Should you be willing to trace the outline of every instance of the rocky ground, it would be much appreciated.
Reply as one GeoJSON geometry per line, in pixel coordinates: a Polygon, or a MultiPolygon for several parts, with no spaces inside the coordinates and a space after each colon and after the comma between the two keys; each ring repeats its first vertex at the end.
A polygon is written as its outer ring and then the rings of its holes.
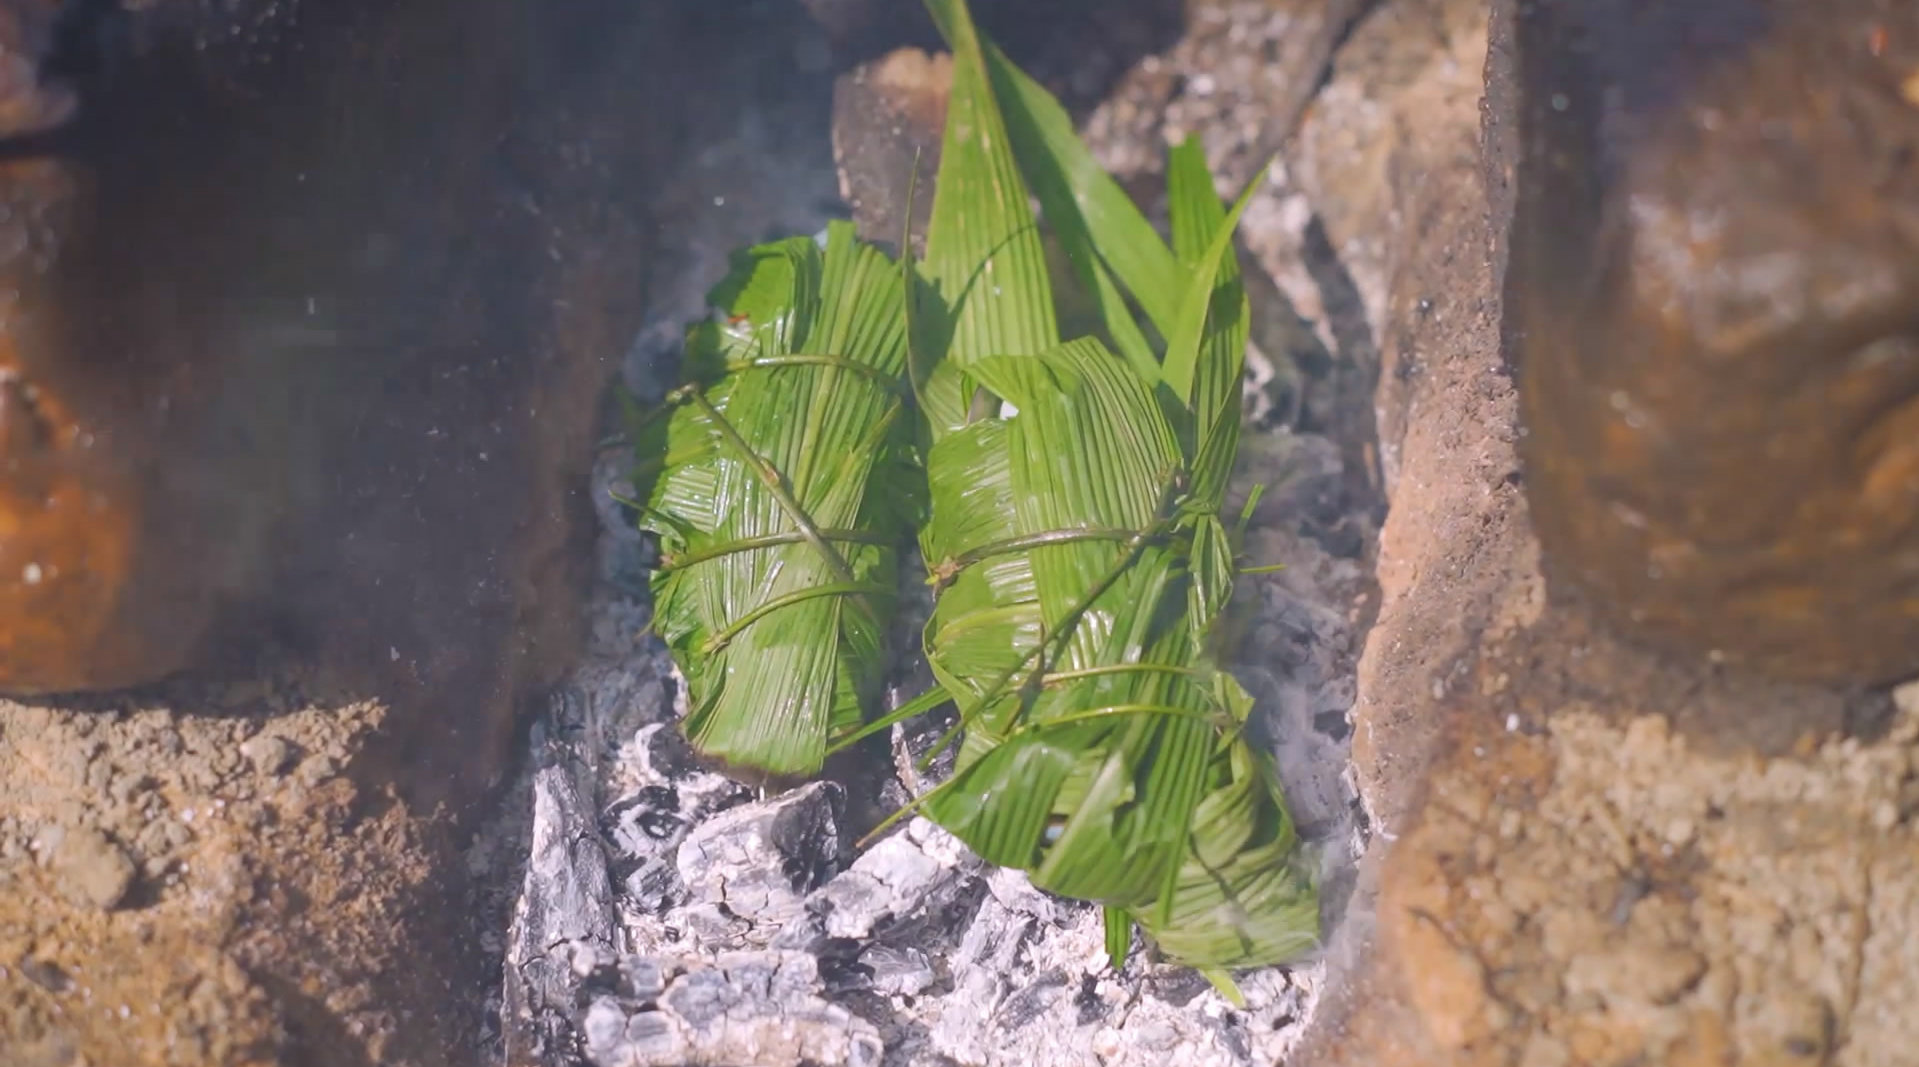
{"type": "MultiPolygon", "coordinates": [[[[1164,143],[1196,130],[1231,193],[1270,152],[1279,159],[1247,214],[1243,247],[1259,313],[1244,478],[1270,481],[1254,551],[1288,569],[1252,580],[1258,611],[1240,666],[1275,731],[1294,803],[1334,874],[1327,950],[1305,966],[1242,975],[1243,1008],[1190,973],[1139,957],[1117,976],[1104,968],[1096,917],[977,862],[923,821],[856,855],[846,843],[917,785],[882,768],[767,797],[698,768],[674,734],[676,687],[664,651],[648,638],[638,545],[605,492],[620,481],[622,452],[605,448],[589,481],[599,519],[581,659],[535,710],[523,761],[486,792],[514,699],[499,676],[425,702],[419,685],[360,685],[296,649],[127,696],[0,704],[0,1061],[18,1065],[127,1064],[885,1064],[1714,1065],[1894,1065],[1910,1059],[1919,979],[1919,696],[1775,686],[1621,643],[1543,575],[1520,480],[1515,385],[1500,352],[1500,234],[1510,173],[1495,150],[1511,100],[1486,94],[1487,6],[1470,0],[1193,0],[1183,34],[1152,3],[1090,36],[1032,48],[1021,60],[1067,94],[1102,159],[1150,204],[1164,143]]],[[[658,388],[681,328],[734,246],[817,228],[839,205],[832,86],[844,45],[786,7],[680,26],[729,42],[667,137],[680,148],[650,178],[646,319],[621,368],[634,389],[658,388]]],[[[857,0],[814,0],[815,7],[860,25],[857,0]]],[[[431,631],[394,664],[430,663],[431,631]]]]}
{"type": "Polygon", "coordinates": [[[1380,609],[1359,667],[1354,760],[1382,846],[1363,863],[1361,896],[1378,889],[1377,927],[1356,928],[1299,1062],[1469,1064],[1890,1064],[1907,1058],[1904,1016],[1885,1005],[1910,1000],[1919,972],[1911,958],[1913,694],[1847,693],[1762,683],[1687,657],[1666,658],[1621,642],[1593,623],[1586,606],[1544,580],[1521,489],[1514,387],[1499,346],[1496,232],[1509,205],[1500,83],[1481,109],[1485,7],[1464,1],[1386,4],[1357,28],[1302,133],[1304,188],[1375,310],[1382,362],[1377,411],[1391,507],[1379,548],[1380,609]],[[1369,130],[1389,134],[1374,160],[1349,150],[1369,130]],[[1482,120],[1494,152],[1481,165],[1482,120]]]}

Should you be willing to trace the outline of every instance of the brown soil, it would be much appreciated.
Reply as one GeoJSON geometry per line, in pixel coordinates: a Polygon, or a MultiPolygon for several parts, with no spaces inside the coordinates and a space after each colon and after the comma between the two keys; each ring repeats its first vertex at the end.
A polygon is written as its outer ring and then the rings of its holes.
{"type": "Polygon", "coordinates": [[[0,1060],[25,1067],[75,1064],[447,1063],[458,1034],[476,1024],[478,1011],[413,1014],[421,1006],[446,1002],[415,985],[463,971],[435,857],[447,855],[447,825],[420,817],[392,787],[356,781],[354,764],[391,715],[381,706],[301,699],[293,683],[271,692],[245,685],[101,712],[0,704],[0,764],[9,768],[0,837],[0,1016],[0,1060]]]}

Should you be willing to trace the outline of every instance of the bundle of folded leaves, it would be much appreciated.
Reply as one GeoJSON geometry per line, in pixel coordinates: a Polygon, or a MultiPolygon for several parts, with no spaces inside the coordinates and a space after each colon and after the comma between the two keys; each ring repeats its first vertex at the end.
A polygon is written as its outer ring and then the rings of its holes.
{"type": "Polygon", "coordinates": [[[710,297],[719,312],[688,332],[683,365],[687,383],[669,396],[666,411],[633,419],[642,459],[638,486],[642,525],[660,539],[661,561],[654,575],[655,629],[668,645],[690,688],[686,734],[697,749],[735,765],[781,776],[813,774],[821,769],[829,735],[857,728],[874,700],[885,665],[884,634],[897,590],[897,548],[909,527],[919,475],[910,461],[911,427],[905,408],[906,335],[901,277],[883,252],[855,242],[850,223],[831,226],[824,246],[800,237],[745,251],[710,297]]]}
{"type": "Polygon", "coordinates": [[[1060,104],[979,35],[962,0],[926,0],[955,55],[953,83],[924,261],[894,264],[835,225],[821,250],[803,239],[752,250],[714,295],[716,318],[689,333],[686,385],[641,438],[654,463],[641,519],[663,542],[655,622],[689,681],[688,734],[698,748],[741,765],[782,774],[817,772],[825,754],[940,702],[958,707],[956,772],[903,811],[922,810],[991,862],[1026,870],[1039,887],[1106,906],[1109,952],[1121,963],[1136,920],[1167,957],[1208,970],[1286,962],[1317,945],[1318,897],[1269,759],[1245,734],[1253,701],[1221,663],[1246,511],[1230,526],[1221,515],[1239,440],[1248,311],[1231,239],[1247,197],[1227,211],[1195,142],[1174,149],[1169,164],[1170,246],[1082,145],[1060,104]],[[939,689],[882,717],[870,715],[892,592],[892,548],[914,523],[937,599],[922,640],[939,689]],[[1099,313],[1096,336],[1060,338],[1054,285],[1076,285],[1099,313]],[[1073,268],[1072,278],[1051,279],[1032,197],[1073,268]]]}

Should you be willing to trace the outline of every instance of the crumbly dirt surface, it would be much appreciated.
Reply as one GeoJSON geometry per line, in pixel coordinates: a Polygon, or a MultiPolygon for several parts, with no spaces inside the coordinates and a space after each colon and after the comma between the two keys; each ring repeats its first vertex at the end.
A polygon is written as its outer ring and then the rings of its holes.
{"type": "Polygon", "coordinates": [[[1834,738],[1785,758],[1701,754],[1658,713],[1620,718],[1574,704],[1532,729],[1483,731],[1434,777],[1420,827],[1399,842],[1390,864],[1382,906],[1392,953],[1411,977],[1411,995],[1433,1044],[1464,1062],[1548,1067],[1567,1064],[1821,1064],[1868,1067],[1908,1062],[1919,1027],[1909,1007],[1919,992],[1919,843],[1912,820],[1919,803],[1919,687],[1905,690],[1888,734],[1874,743],[1834,738]]]}
{"type": "Polygon", "coordinates": [[[442,1063],[469,1017],[400,1014],[424,1000],[412,986],[426,975],[458,973],[452,915],[433,904],[445,894],[433,858],[445,854],[444,829],[420,818],[392,788],[356,781],[353,764],[389,717],[379,705],[302,698],[295,683],[270,694],[253,685],[144,701],[111,711],[0,705],[0,764],[7,768],[0,828],[0,1040],[0,1061],[30,1067],[74,1064],[442,1063]]]}

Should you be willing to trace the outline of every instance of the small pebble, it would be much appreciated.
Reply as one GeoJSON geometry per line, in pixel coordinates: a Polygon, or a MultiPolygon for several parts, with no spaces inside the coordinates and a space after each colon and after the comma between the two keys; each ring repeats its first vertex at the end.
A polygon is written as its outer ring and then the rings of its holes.
{"type": "Polygon", "coordinates": [[[1875,807],[1871,816],[1872,825],[1877,829],[1883,831],[1890,830],[1899,823],[1899,811],[1897,806],[1890,802],[1882,802],[1875,807]]]}
{"type": "Polygon", "coordinates": [[[258,773],[275,776],[285,773],[295,760],[296,754],[292,744],[285,739],[276,735],[263,734],[243,742],[240,747],[241,753],[258,773]]]}
{"type": "Polygon", "coordinates": [[[122,849],[98,830],[88,828],[66,832],[53,852],[48,865],[60,892],[74,905],[104,911],[113,910],[124,901],[134,884],[136,873],[135,865],[122,849]]]}
{"type": "Polygon", "coordinates": [[[312,787],[335,776],[340,769],[340,763],[334,758],[324,753],[302,762],[299,776],[307,786],[312,787]]]}

